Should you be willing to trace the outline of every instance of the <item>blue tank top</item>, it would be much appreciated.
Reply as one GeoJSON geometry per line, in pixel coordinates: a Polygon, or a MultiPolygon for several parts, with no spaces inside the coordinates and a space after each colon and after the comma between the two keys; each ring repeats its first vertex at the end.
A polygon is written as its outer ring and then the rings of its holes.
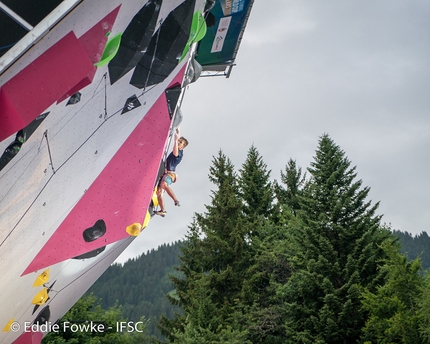
{"type": "Polygon", "coordinates": [[[183,156],[183,151],[181,150],[178,151],[178,156],[175,156],[172,151],[166,159],[166,170],[171,171],[175,171],[177,166],[181,161],[183,156]]]}

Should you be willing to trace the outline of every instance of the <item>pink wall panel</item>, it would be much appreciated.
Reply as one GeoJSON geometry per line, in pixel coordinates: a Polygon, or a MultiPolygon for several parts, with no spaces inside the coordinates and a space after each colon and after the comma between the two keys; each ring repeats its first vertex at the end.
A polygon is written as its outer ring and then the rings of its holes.
{"type": "Polygon", "coordinates": [[[14,341],[13,344],[40,344],[43,338],[43,333],[39,332],[27,331],[29,332],[23,332],[23,334],[14,341]]]}
{"type": "Polygon", "coordinates": [[[103,52],[111,31],[114,24],[121,5],[117,7],[101,20],[89,30],[80,37],[79,36],[79,41],[89,57],[92,62],[95,63],[99,62],[103,52]]]}
{"type": "MultiPolygon", "coordinates": [[[[93,64],[99,62],[114,24],[121,5],[112,11],[78,39],[93,64]]],[[[93,71],[92,71],[64,94],[56,101],[59,103],[71,96],[86,86],[92,83],[97,67],[94,66],[93,71]]]]}
{"type": "Polygon", "coordinates": [[[0,88],[0,142],[4,139],[22,128],[27,124],[17,111],[14,106],[11,100],[7,95],[4,90],[5,89],[0,88]]]}
{"type": "Polygon", "coordinates": [[[85,51],[73,32],[70,32],[58,42],[25,68],[9,81],[3,85],[1,89],[0,108],[0,141],[11,135],[29,123],[69,90],[77,84],[89,74],[94,68],[93,64],[85,51]]]}
{"type": "Polygon", "coordinates": [[[71,96],[90,84],[92,83],[95,74],[97,69],[98,68],[94,66],[94,67],[93,71],[76,85],[72,88],[65,94],[57,100],[57,104],[60,103],[71,96]]]}

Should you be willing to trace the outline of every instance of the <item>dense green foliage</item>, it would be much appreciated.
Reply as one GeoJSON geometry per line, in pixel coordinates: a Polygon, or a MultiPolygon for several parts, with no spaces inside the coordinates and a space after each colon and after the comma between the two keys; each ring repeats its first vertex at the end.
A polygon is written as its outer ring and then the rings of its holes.
{"type": "Polygon", "coordinates": [[[300,209],[295,217],[289,223],[291,253],[289,259],[293,272],[291,278],[280,289],[288,305],[286,311],[288,342],[293,343],[353,343],[359,340],[366,316],[360,309],[360,293],[365,286],[373,291],[381,279],[381,275],[378,269],[378,261],[385,255],[379,246],[389,235],[389,231],[382,229],[379,223],[380,217],[375,215],[376,206],[365,200],[370,189],[361,187],[361,181],[356,179],[355,168],[350,168],[350,163],[342,150],[325,134],[320,140],[315,159],[308,170],[311,176],[309,183],[303,190],[299,198],[300,209]]]}
{"type": "Polygon", "coordinates": [[[420,262],[418,259],[408,262],[405,256],[399,253],[397,246],[385,242],[382,246],[387,254],[382,270],[385,272],[385,277],[386,281],[378,287],[376,291],[372,292],[366,289],[362,296],[363,298],[363,308],[370,313],[364,328],[364,339],[370,342],[377,343],[406,343],[415,344],[421,342],[420,335],[420,314],[418,306],[420,301],[421,291],[425,282],[419,273],[420,267],[420,262]]]}
{"type": "Polygon", "coordinates": [[[179,274],[173,268],[179,264],[179,249],[180,243],[166,244],[159,246],[157,250],[151,250],[137,258],[129,260],[123,265],[115,264],[111,265],[92,287],[88,290],[87,295],[92,293],[101,299],[101,306],[105,309],[112,307],[118,302],[121,306],[123,316],[130,321],[137,321],[143,316],[149,321],[148,328],[150,335],[159,335],[155,327],[157,318],[162,314],[168,317],[173,317],[175,307],[170,304],[165,295],[173,290],[173,285],[168,276],[170,274],[179,274]]]}
{"type": "Polygon", "coordinates": [[[430,268],[430,238],[426,232],[423,232],[418,235],[413,236],[407,232],[402,232],[394,229],[393,234],[398,237],[401,243],[400,251],[407,255],[408,259],[412,260],[418,257],[420,257],[422,264],[422,268],[426,270],[426,269],[430,268]]]}
{"type": "Polygon", "coordinates": [[[274,209],[274,191],[270,179],[270,172],[255,147],[251,146],[245,162],[239,172],[238,180],[239,188],[238,190],[241,201],[243,202],[242,207],[243,212],[248,221],[253,222],[260,216],[264,218],[269,218],[273,215],[274,209]]]}
{"type": "Polygon", "coordinates": [[[128,321],[122,316],[121,307],[116,305],[104,311],[94,295],[89,295],[81,298],[65,315],[59,322],[59,331],[51,332],[42,339],[42,344],[61,344],[65,343],[76,344],[109,344],[113,343],[122,344],[131,344],[146,343],[150,340],[147,329],[147,322],[144,317],[140,319],[135,331],[118,330],[117,323],[128,321]],[[98,324],[91,328],[92,323],[98,324]],[[81,329],[77,328],[81,325],[81,329]]]}
{"type": "Polygon", "coordinates": [[[251,235],[250,227],[244,225],[245,217],[243,216],[238,184],[233,166],[228,158],[220,152],[217,158],[214,158],[209,177],[212,183],[217,186],[218,190],[212,192],[212,203],[206,207],[206,214],[196,214],[195,220],[191,225],[182,252],[179,270],[184,274],[185,278],[173,278],[179,300],[171,300],[185,311],[185,316],[177,314],[174,320],[162,319],[160,328],[169,341],[180,343],[200,341],[217,342],[226,337],[223,341],[242,342],[246,336],[246,331],[242,325],[244,321],[244,309],[247,305],[247,293],[243,288],[243,281],[247,276],[247,270],[253,259],[253,247],[247,243],[251,235]]]}
{"type": "MultiPolygon", "coordinates": [[[[183,273],[184,278],[172,277],[178,295],[170,301],[183,309],[185,314],[176,314],[174,319],[162,318],[160,328],[170,343],[216,343],[233,342],[266,343],[357,343],[381,337],[371,337],[374,327],[378,328],[380,319],[374,317],[375,310],[363,302],[382,290],[379,286],[390,283],[392,276],[389,263],[395,257],[390,254],[398,251],[395,238],[380,222],[380,216],[376,214],[378,203],[373,205],[367,199],[369,188],[362,185],[344,152],[325,134],[320,139],[315,158],[308,170],[309,180],[291,158],[281,174],[281,184],[270,182],[270,173],[255,148],[251,147],[243,167],[236,173],[230,160],[221,152],[214,158],[209,177],[216,188],[212,193],[212,200],[204,214],[197,214],[189,229],[181,254],[179,271],[183,273]]],[[[424,289],[416,268],[411,269],[410,290],[414,295],[410,300],[419,298],[424,289]],[[420,281],[414,289],[414,280],[420,281]]],[[[414,340],[422,338],[423,330],[414,317],[421,319],[425,315],[407,310],[414,340]]],[[[423,310],[418,304],[408,303],[412,307],[423,310]]]]}

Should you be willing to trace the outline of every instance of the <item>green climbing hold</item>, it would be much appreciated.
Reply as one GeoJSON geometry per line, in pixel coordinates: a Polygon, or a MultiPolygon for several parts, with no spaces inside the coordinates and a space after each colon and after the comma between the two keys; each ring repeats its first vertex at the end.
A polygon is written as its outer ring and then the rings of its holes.
{"type": "Polygon", "coordinates": [[[199,11],[198,11],[194,13],[190,32],[190,36],[181,56],[181,62],[188,52],[189,49],[192,44],[199,41],[206,35],[207,29],[206,23],[204,18],[201,12],[199,11]]]}
{"type": "Polygon", "coordinates": [[[121,42],[122,33],[118,33],[108,40],[106,44],[105,48],[100,61],[99,62],[95,64],[95,66],[100,67],[105,65],[114,58],[114,57],[117,53],[121,42]]]}

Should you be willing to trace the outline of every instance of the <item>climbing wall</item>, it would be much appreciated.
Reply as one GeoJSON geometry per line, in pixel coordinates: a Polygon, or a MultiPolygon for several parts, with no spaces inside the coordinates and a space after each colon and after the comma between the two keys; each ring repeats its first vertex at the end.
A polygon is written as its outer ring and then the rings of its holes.
{"type": "Polygon", "coordinates": [[[2,273],[0,300],[0,343],[39,343],[43,334],[14,329],[15,324],[56,321],[64,314],[144,228],[148,219],[148,208],[176,113],[188,64],[188,50],[193,38],[189,35],[194,13],[203,7],[203,0],[107,1],[86,0],[80,3],[32,48],[0,75],[0,181],[0,269],[2,273]],[[144,29],[138,19],[143,15],[151,19],[144,29]],[[132,47],[131,41],[137,37],[140,43],[132,47]]]}

